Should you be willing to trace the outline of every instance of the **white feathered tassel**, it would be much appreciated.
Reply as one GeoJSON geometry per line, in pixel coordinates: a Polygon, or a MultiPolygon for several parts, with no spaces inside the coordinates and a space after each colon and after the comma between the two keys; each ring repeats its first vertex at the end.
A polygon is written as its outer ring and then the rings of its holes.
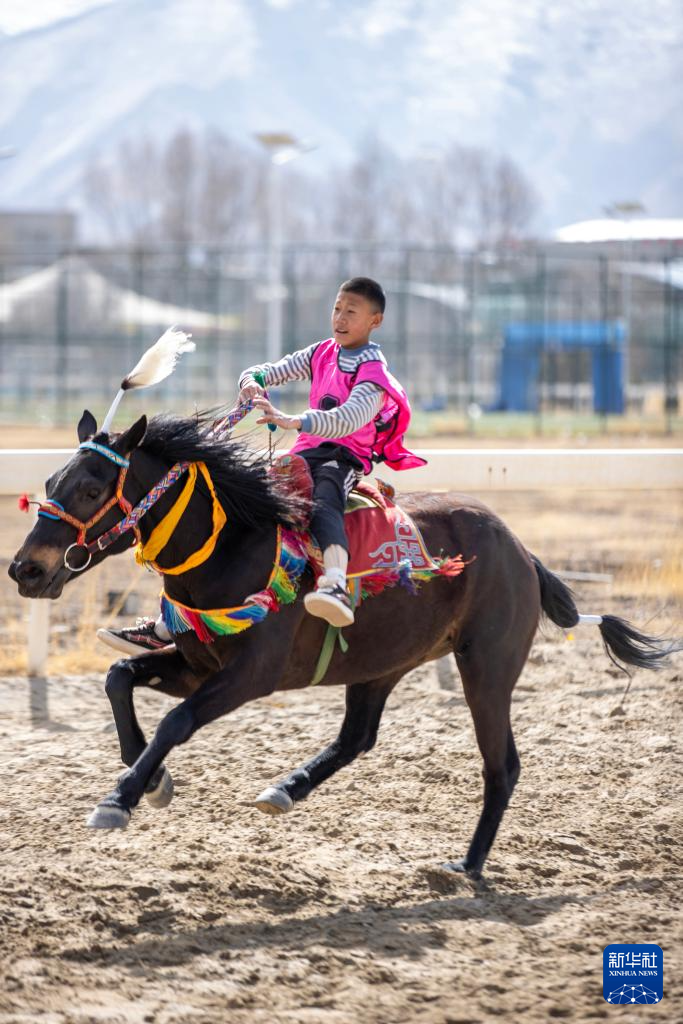
{"type": "Polygon", "coordinates": [[[125,391],[130,389],[150,386],[159,383],[173,372],[179,357],[183,352],[196,350],[195,343],[190,340],[191,336],[174,328],[169,328],[159,339],[156,343],[145,352],[135,367],[124,379],[120,388],[125,391]]]}
{"type": "Polygon", "coordinates": [[[196,346],[190,335],[171,327],[143,355],[131,372],[125,377],[101,427],[102,432],[108,432],[116,410],[124,393],[128,390],[152,386],[162,381],[172,373],[182,352],[195,351],[196,346]]]}

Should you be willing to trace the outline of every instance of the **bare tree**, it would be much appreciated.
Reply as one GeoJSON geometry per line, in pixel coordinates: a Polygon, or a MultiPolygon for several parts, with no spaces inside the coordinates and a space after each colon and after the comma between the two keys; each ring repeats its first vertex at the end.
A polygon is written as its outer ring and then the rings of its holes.
{"type": "Polygon", "coordinates": [[[350,243],[375,243],[388,240],[391,235],[395,238],[392,208],[400,178],[401,165],[394,153],[375,136],[368,136],[360,146],[359,155],[349,168],[340,171],[330,179],[331,228],[338,239],[350,243]]]}
{"type": "Polygon", "coordinates": [[[467,194],[466,170],[463,166],[463,148],[455,144],[444,153],[426,153],[413,161],[409,167],[407,186],[414,196],[414,237],[421,245],[429,247],[457,247],[462,241],[461,235],[466,214],[467,194]]]}
{"type": "Polygon", "coordinates": [[[522,170],[509,157],[498,157],[486,150],[473,148],[464,152],[470,198],[471,222],[475,245],[480,248],[493,249],[509,243],[520,236],[528,226],[536,210],[537,200],[534,188],[522,170]]]}
{"type": "Polygon", "coordinates": [[[126,140],[121,143],[113,159],[108,163],[97,159],[87,166],[84,175],[84,197],[92,212],[100,219],[108,236],[118,242],[132,242],[137,244],[153,241],[149,234],[153,231],[158,212],[159,151],[155,143],[145,137],[134,140],[126,140]]]}
{"type": "Polygon", "coordinates": [[[86,169],[84,176],[84,196],[91,212],[99,218],[109,236],[118,241],[139,244],[172,243],[182,250],[195,243],[215,245],[247,240],[254,222],[254,196],[258,188],[258,162],[257,157],[218,133],[197,134],[186,128],[172,135],[165,144],[143,139],[128,140],[121,144],[109,162],[94,161],[86,169]]]}
{"type": "Polygon", "coordinates": [[[117,235],[117,212],[113,184],[113,173],[110,167],[100,160],[93,160],[85,167],[82,186],[84,200],[92,215],[101,223],[107,236],[111,239],[115,239],[117,235]]]}
{"type": "MultiPolygon", "coordinates": [[[[279,168],[285,240],[357,245],[377,244],[452,249],[467,247],[491,248],[509,243],[527,229],[537,205],[536,193],[521,169],[509,157],[498,157],[487,150],[454,143],[444,151],[415,158],[402,158],[375,136],[368,136],[361,144],[357,158],[350,165],[320,177],[289,166],[279,168]]],[[[113,239],[140,244],[170,243],[186,253],[191,245],[223,246],[238,243],[258,244],[266,238],[268,227],[268,163],[258,150],[243,147],[218,132],[198,133],[182,128],[162,144],[144,138],[123,142],[110,162],[95,161],[85,170],[84,191],[88,204],[113,239]]]]}
{"type": "Polygon", "coordinates": [[[156,239],[156,224],[159,209],[158,184],[160,173],[161,154],[158,145],[150,138],[126,141],[121,144],[118,165],[118,182],[117,193],[120,203],[121,213],[128,237],[140,245],[153,243],[156,239]]]}
{"type": "Polygon", "coordinates": [[[185,250],[193,243],[196,221],[196,204],[198,188],[198,159],[196,139],[189,130],[184,129],[176,133],[169,141],[164,152],[162,166],[160,227],[163,238],[174,244],[181,251],[185,250]]]}
{"type": "Polygon", "coordinates": [[[521,169],[510,158],[502,157],[497,160],[493,170],[494,184],[496,196],[497,230],[497,244],[508,244],[520,236],[529,225],[538,207],[538,197],[535,189],[521,169]]]}
{"type": "Polygon", "coordinates": [[[248,240],[250,225],[253,220],[253,208],[259,181],[254,158],[221,133],[212,132],[205,137],[201,163],[195,235],[197,241],[211,245],[242,242],[248,240]]]}
{"type": "Polygon", "coordinates": [[[463,246],[492,247],[507,243],[524,231],[533,216],[537,202],[533,188],[521,169],[510,158],[499,158],[486,149],[453,144],[447,150],[403,160],[377,139],[369,139],[350,168],[340,172],[331,182],[330,204],[334,212],[331,224],[335,237],[351,242],[375,242],[450,249],[463,246]]]}

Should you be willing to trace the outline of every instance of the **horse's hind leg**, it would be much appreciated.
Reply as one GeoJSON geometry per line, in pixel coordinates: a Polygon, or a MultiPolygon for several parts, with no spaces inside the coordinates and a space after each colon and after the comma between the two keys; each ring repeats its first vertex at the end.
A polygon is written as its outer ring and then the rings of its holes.
{"type": "Polygon", "coordinates": [[[393,675],[370,683],[350,685],[346,691],[346,714],[339,734],[335,741],[308,762],[288,775],[285,779],[263,791],[255,801],[257,808],[266,814],[281,814],[292,809],[295,802],[303,800],[321,783],[374,746],[385,702],[402,675],[393,675]]]}
{"type": "Polygon", "coordinates": [[[516,665],[505,659],[505,651],[497,652],[495,662],[490,655],[480,657],[469,651],[463,654],[456,654],[466,699],[472,714],[478,745],[483,759],[484,803],[481,815],[466,855],[460,862],[446,864],[448,868],[478,877],[490,850],[520,773],[520,764],[510,723],[510,703],[512,690],[524,663],[517,651],[516,665]]]}

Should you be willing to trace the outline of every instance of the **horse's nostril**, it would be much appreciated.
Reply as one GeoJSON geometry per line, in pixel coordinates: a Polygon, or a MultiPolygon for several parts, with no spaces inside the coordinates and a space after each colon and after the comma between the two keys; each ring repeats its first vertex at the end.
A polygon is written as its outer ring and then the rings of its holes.
{"type": "Polygon", "coordinates": [[[28,561],[15,563],[15,579],[20,582],[34,582],[44,575],[44,569],[37,563],[28,561]]]}
{"type": "Polygon", "coordinates": [[[17,578],[15,568],[15,562],[11,562],[8,569],[8,574],[12,580],[16,582],[17,578]]]}

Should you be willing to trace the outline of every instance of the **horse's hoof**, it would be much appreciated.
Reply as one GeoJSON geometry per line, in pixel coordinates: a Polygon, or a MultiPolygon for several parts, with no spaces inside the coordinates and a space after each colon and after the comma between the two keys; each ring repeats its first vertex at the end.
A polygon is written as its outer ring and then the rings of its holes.
{"type": "Polygon", "coordinates": [[[274,786],[265,789],[255,800],[255,806],[263,813],[271,815],[277,815],[287,813],[293,809],[294,802],[286,791],[274,786]]]}
{"type": "Polygon", "coordinates": [[[170,803],[174,794],[174,785],[172,775],[165,766],[162,766],[161,774],[159,782],[150,790],[145,792],[145,796],[148,803],[155,809],[161,809],[167,807],[170,803]]]}
{"type": "Polygon", "coordinates": [[[473,879],[479,879],[481,876],[481,871],[470,868],[467,867],[464,858],[456,862],[448,862],[444,863],[440,866],[442,870],[460,874],[464,874],[473,879]]]}
{"type": "Polygon", "coordinates": [[[96,807],[87,820],[86,824],[88,828],[109,829],[125,829],[129,823],[130,817],[130,812],[115,805],[107,804],[101,804],[96,807]]]}

